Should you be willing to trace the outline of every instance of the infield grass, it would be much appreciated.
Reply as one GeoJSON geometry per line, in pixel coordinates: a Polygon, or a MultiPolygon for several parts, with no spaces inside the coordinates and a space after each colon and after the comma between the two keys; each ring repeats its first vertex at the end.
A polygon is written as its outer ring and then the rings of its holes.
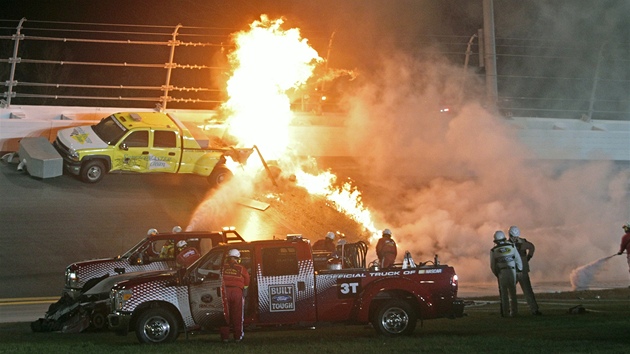
{"type": "Polygon", "coordinates": [[[28,323],[0,324],[0,353],[176,353],[199,353],[204,352],[227,353],[411,353],[630,353],[630,288],[616,291],[595,291],[560,294],[537,294],[543,316],[531,316],[524,303],[518,303],[521,314],[515,318],[501,318],[496,297],[469,299],[465,312],[467,316],[453,320],[445,319],[431,320],[419,323],[414,335],[397,338],[386,338],[376,335],[373,329],[365,326],[341,326],[325,327],[312,330],[248,331],[242,343],[220,343],[218,334],[191,334],[188,339],[182,334],[175,343],[163,345],[140,345],[133,334],[121,337],[108,332],[72,334],[50,333],[32,333],[28,323]],[[588,311],[583,314],[570,314],[567,309],[580,304],[588,311]]]}

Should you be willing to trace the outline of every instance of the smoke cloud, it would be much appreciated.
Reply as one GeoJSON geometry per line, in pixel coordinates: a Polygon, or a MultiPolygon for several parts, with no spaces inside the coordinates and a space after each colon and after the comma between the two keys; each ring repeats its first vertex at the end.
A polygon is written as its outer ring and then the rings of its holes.
{"type": "MultiPolygon", "coordinates": [[[[389,55],[380,69],[368,77],[348,101],[351,112],[348,124],[352,133],[347,138],[359,157],[363,175],[373,176],[371,182],[361,187],[364,191],[364,200],[377,216],[377,227],[393,229],[401,257],[405,250],[410,250],[416,261],[430,260],[437,253],[442,261],[455,266],[462,281],[481,282],[494,280],[489,268],[489,251],[493,244],[492,235],[497,230],[507,231],[510,225],[520,226],[522,236],[535,244],[536,251],[531,263],[533,281],[568,281],[571,270],[616,251],[622,234],[620,227],[629,215],[628,188],[630,173],[609,161],[582,162],[536,161],[526,146],[519,141],[516,130],[506,119],[487,110],[474,98],[466,98],[451,116],[440,113],[439,109],[451,92],[457,92],[461,84],[462,68],[454,68],[443,62],[422,61],[403,54],[389,55]]],[[[612,279],[628,277],[622,261],[605,276],[612,279]]]]}

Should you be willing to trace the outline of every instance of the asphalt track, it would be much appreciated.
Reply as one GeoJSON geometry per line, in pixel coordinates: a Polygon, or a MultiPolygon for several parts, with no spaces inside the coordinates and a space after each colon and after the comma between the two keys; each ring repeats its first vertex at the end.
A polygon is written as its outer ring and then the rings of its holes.
{"type": "MultiPolygon", "coordinates": [[[[155,228],[161,231],[169,231],[176,225],[186,228],[198,206],[204,201],[209,189],[206,179],[200,176],[167,174],[153,175],[129,174],[109,174],[98,184],[87,184],[68,174],[54,178],[42,179],[32,177],[25,172],[17,171],[17,165],[0,162],[0,322],[11,322],[17,320],[31,321],[43,315],[50,304],[58,299],[63,287],[65,267],[75,261],[113,256],[123,253],[145,236],[148,229],[155,228]]],[[[234,226],[246,237],[249,231],[268,235],[292,233],[290,221],[272,217],[261,211],[239,205],[230,219],[210,229],[219,230],[221,226],[234,226]]],[[[348,160],[341,159],[336,162],[336,167],[342,169],[348,160]]]]}

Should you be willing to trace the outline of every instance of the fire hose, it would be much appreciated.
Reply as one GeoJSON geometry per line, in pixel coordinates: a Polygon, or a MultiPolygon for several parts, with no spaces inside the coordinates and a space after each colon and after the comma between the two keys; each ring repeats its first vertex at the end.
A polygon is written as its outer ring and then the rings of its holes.
{"type": "Polygon", "coordinates": [[[367,251],[368,247],[366,243],[362,241],[357,242],[343,245],[343,259],[347,266],[343,267],[354,268],[365,268],[367,251]]]}

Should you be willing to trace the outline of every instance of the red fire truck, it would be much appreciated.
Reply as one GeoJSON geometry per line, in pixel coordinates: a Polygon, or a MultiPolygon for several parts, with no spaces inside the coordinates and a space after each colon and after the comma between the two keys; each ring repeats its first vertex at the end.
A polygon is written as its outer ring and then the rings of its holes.
{"type": "Polygon", "coordinates": [[[251,281],[245,301],[244,328],[314,326],[325,324],[372,324],[378,333],[389,336],[410,334],[414,331],[417,321],[445,317],[455,318],[463,315],[463,301],[457,298],[458,284],[454,268],[434,261],[411,266],[398,264],[391,268],[381,269],[375,266],[365,266],[365,243],[338,245],[342,266],[332,266],[330,255],[312,251],[310,242],[298,235],[289,235],[286,239],[236,243],[215,247],[197,262],[187,269],[143,276],[125,280],[114,285],[110,294],[110,312],[108,319],[110,328],[122,336],[133,330],[141,343],[158,343],[175,341],[180,332],[215,330],[224,323],[224,290],[222,286],[221,270],[229,250],[235,248],[241,252],[241,263],[251,273],[251,281]]]}

